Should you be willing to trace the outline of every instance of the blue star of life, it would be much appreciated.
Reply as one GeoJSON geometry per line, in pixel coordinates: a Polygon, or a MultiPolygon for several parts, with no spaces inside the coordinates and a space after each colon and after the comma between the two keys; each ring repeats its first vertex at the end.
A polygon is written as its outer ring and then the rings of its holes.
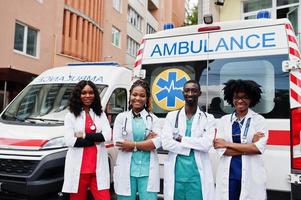
{"type": "Polygon", "coordinates": [[[178,80],[177,79],[177,72],[169,72],[168,75],[168,79],[166,80],[162,78],[160,78],[157,82],[157,86],[161,88],[160,92],[157,93],[156,96],[159,101],[160,101],[166,98],[167,100],[167,107],[174,107],[176,103],[176,98],[180,99],[180,100],[184,101],[184,98],[182,93],[182,89],[184,84],[187,80],[187,78],[185,77],[183,77],[178,80]]]}

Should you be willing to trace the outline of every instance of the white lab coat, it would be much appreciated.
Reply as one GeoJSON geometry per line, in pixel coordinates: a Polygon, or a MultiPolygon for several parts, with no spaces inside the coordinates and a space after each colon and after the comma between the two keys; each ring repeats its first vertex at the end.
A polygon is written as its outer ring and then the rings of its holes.
{"type": "MultiPolygon", "coordinates": [[[[118,195],[131,196],[130,179],[130,166],[131,162],[132,152],[125,152],[119,150],[113,176],[114,182],[114,187],[115,191],[118,195]]],[[[124,112],[119,114],[116,118],[114,124],[113,133],[113,137],[114,145],[118,141],[128,140],[133,141],[132,120],[132,111],[127,111],[129,112],[124,112]],[[125,126],[126,118],[127,120],[126,127],[127,135],[123,135],[122,130],[125,126]]],[[[150,159],[149,176],[147,188],[147,192],[159,192],[160,188],[159,165],[158,156],[156,150],[152,150],[150,154],[150,159]]],[[[158,119],[154,114],[150,113],[153,119],[152,126],[152,131],[159,135],[161,130],[159,126],[158,119]]],[[[161,140],[159,136],[151,140],[157,148],[161,147],[161,140]]],[[[145,110],[140,112],[146,126],[146,117],[149,113],[145,110]]]]}
{"type": "MultiPolygon", "coordinates": [[[[241,191],[240,200],[266,200],[266,177],[267,179],[266,171],[262,158],[262,154],[265,150],[266,144],[268,137],[268,132],[265,126],[265,118],[250,109],[245,117],[245,121],[241,130],[241,142],[245,128],[247,119],[251,118],[249,129],[247,133],[247,143],[252,143],[253,136],[257,132],[262,132],[265,136],[255,143],[261,154],[252,155],[242,155],[242,170],[241,191]]],[[[223,155],[226,149],[222,148],[223,149],[217,149],[218,154],[221,155],[219,165],[217,170],[216,181],[216,200],[228,200],[229,196],[229,174],[230,164],[232,156],[225,156],[223,155]]],[[[230,114],[222,117],[219,122],[217,133],[217,138],[222,138],[227,141],[232,142],[232,124],[236,119],[235,114],[230,114]]]]}
{"type": "Polygon", "coordinates": [[[179,114],[178,123],[178,127],[179,133],[182,137],[181,143],[173,139],[173,133],[175,129],[175,125],[176,117],[178,111],[173,111],[168,113],[162,132],[162,145],[164,149],[169,151],[168,156],[164,164],[164,200],[172,200],[174,196],[175,166],[176,159],[177,155],[184,155],[188,156],[193,148],[195,157],[201,179],[202,191],[204,200],[214,200],[214,184],[213,175],[212,171],[211,164],[208,153],[213,144],[213,140],[215,132],[215,120],[213,115],[203,112],[198,108],[196,113],[193,119],[191,130],[191,137],[185,137],[186,127],[186,117],[185,110],[186,109],[182,108],[179,114]]]}
{"type": "MultiPolygon", "coordinates": [[[[79,184],[80,173],[83,153],[84,148],[78,147],[74,147],[77,138],[74,136],[74,132],[85,131],[85,121],[86,116],[83,110],[80,115],[81,116],[76,117],[70,112],[66,115],[64,124],[65,130],[65,144],[69,147],[66,156],[65,164],[64,181],[63,187],[62,191],[68,193],[77,193],[79,184]]],[[[96,145],[97,149],[96,177],[97,184],[98,190],[109,189],[110,185],[110,176],[107,151],[104,143],[103,142],[96,145]]],[[[96,132],[102,132],[102,133],[106,142],[111,140],[111,128],[108,120],[104,112],[99,117],[94,113],[92,108],[89,113],[95,124],[96,128],[96,132]]]]}

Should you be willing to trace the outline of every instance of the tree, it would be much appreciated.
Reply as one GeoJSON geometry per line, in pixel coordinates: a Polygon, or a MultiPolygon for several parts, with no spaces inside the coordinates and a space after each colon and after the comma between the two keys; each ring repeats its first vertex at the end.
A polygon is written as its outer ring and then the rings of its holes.
{"type": "Polygon", "coordinates": [[[191,10],[191,12],[187,15],[185,24],[183,25],[185,26],[194,25],[198,24],[198,7],[196,4],[191,10]]]}

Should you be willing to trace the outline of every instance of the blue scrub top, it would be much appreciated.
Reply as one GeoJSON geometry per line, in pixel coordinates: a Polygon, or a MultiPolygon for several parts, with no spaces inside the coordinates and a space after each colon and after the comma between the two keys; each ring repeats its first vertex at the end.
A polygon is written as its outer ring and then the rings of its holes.
{"type": "MultiPolygon", "coordinates": [[[[150,151],[143,151],[139,150],[137,151],[133,151],[132,154],[131,162],[130,175],[134,177],[142,177],[149,176],[150,155],[150,151]]],[[[143,117],[136,117],[132,119],[132,120],[133,140],[137,142],[146,140],[145,139],[145,132],[146,130],[144,122],[142,118],[143,117]]]]}
{"type": "MultiPolygon", "coordinates": [[[[177,155],[176,159],[175,170],[175,181],[180,182],[192,182],[199,181],[200,179],[200,177],[194,154],[194,150],[191,149],[189,156],[181,155],[177,155]]],[[[190,137],[191,137],[191,128],[194,116],[190,119],[186,119],[186,129],[185,136],[190,137]]]]}
{"type": "MultiPolygon", "coordinates": [[[[230,165],[230,171],[229,178],[232,179],[237,180],[241,180],[242,174],[242,164],[241,155],[237,156],[232,156],[232,157],[230,165]]],[[[244,120],[243,118],[243,120],[239,122],[236,119],[233,123],[232,126],[232,139],[234,143],[241,143],[241,127],[243,126],[244,120]]]]}

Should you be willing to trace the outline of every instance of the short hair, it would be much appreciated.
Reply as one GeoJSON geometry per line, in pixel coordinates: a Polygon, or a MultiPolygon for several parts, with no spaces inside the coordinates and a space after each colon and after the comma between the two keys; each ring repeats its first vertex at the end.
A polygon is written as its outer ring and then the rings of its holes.
{"type": "Polygon", "coordinates": [[[223,87],[224,95],[224,100],[225,100],[233,107],[234,107],[233,100],[234,93],[241,92],[242,92],[246,93],[249,98],[251,99],[250,106],[250,107],[254,107],[256,105],[260,102],[262,90],[261,91],[261,86],[254,81],[250,80],[242,80],[240,79],[234,80],[233,79],[226,82],[224,88],[223,87]]]}
{"type": "Polygon", "coordinates": [[[198,87],[199,91],[201,91],[201,89],[200,85],[198,81],[194,80],[190,79],[192,80],[188,80],[188,81],[184,83],[183,88],[183,90],[185,86],[190,83],[196,84],[198,87]]]}
{"type": "Polygon", "coordinates": [[[100,97],[99,93],[95,84],[91,81],[81,80],[83,81],[78,82],[77,84],[74,88],[71,94],[69,101],[69,108],[70,112],[74,114],[77,118],[78,117],[83,109],[83,104],[81,100],[81,92],[86,85],[88,85],[93,89],[95,98],[91,105],[91,109],[93,110],[96,115],[100,116],[102,112],[102,108],[101,104],[100,97]]]}
{"type": "MultiPolygon", "coordinates": [[[[132,85],[129,92],[130,92],[130,96],[131,95],[134,88],[139,86],[145,89],[146,93],[146,102],[145,107],[144,107],[147,112],[150,112],[151,108],[151,94],[149,85],[146,81],[139,79],[135,81],[132,85]]],[[[130,98],[129,100],[129,109],[132,109],[132,105],[130,103],[130,98]]]]}

